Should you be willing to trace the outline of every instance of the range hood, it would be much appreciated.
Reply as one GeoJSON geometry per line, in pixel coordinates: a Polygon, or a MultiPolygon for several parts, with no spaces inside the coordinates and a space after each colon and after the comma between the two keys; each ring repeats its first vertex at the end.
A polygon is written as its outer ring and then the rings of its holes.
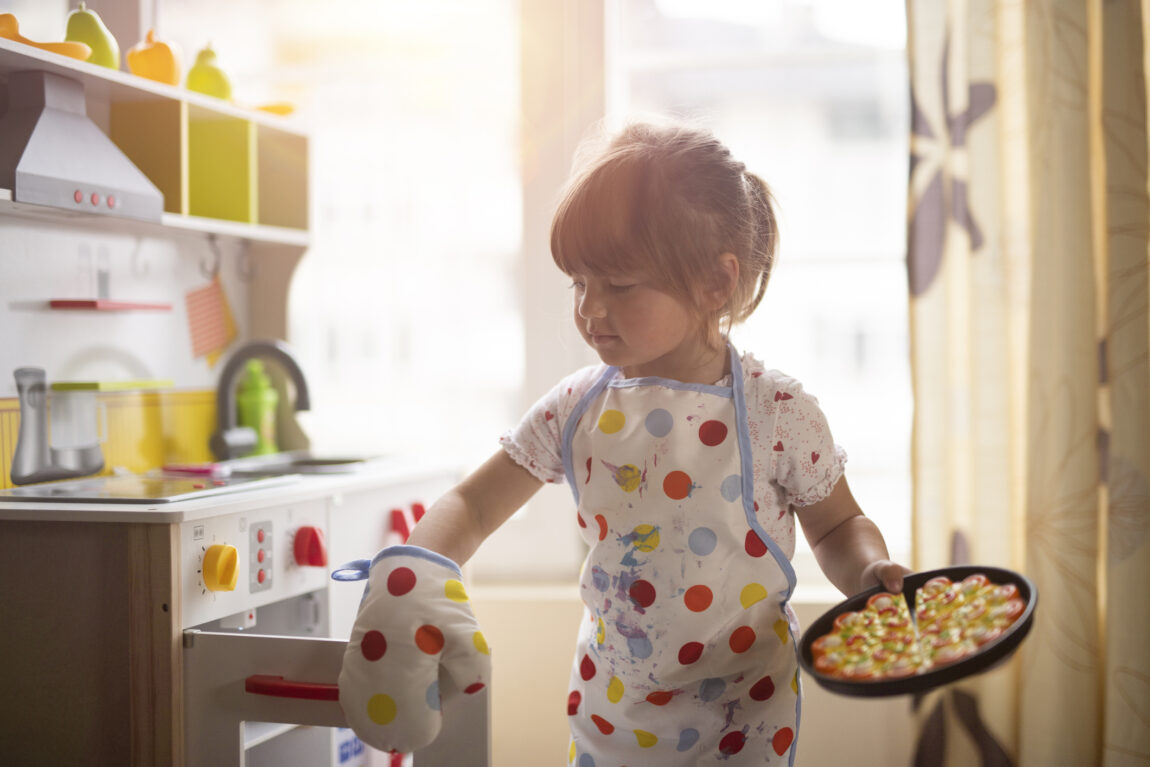
{"type": "Polygon", "coordinates": [[[79,213],[126,217],[160,222],[163,209],[163,194],[87,116],[83,84],[70,78],[44,71],[17,71],[8,74],[8,110],[0,119],[0,187],[11,189],[14,201],[56,207],[79,213]]]}

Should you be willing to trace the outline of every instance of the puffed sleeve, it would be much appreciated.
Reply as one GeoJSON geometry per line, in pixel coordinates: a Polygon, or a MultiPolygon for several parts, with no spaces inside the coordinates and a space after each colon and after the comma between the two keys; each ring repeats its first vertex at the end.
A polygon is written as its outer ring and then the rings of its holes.
{"type": "Polygon", "coordinates": [[[827,420],[815,397],[804,391],[802,385],[794,379],[780,379],[772,397],[777,410],[770,447],[775,454],[775,480],[786,493],[788,502],[796,506],[808,506],[826,498],[843,474],[847,457],[845,451],[834,442],[827,420]]]}
{"type": "Polygon", "coordinates": [[[578,402],[603,373],[605,367],[601,365],[581,369],[563,379],[532,406],[517,425],[500,436],[499,442],[508,456],[542,482],[557,483],[565,481],[562,451],[562,428],[578,402]]]}

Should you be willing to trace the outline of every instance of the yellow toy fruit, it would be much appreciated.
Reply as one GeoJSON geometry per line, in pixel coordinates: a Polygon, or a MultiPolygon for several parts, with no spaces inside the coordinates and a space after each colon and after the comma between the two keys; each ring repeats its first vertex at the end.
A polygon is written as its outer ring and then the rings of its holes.
{"type": "Polygon", "coordinates": [[[176,44],[155,39],[155,29],[149,29],[145,39],[128,50],[125,57],[129,71],[138,76],[167,84],[176,85],[180,83],[182,71],[180,50],[176,44]]]}
{"type": "Polygon", "coordinates": [[[194,64],[188,71],[186,86],[190,90],[225,100],[231,101],[232,91],[230,80],[224,71],[218,66],[216,54],[209,44],[198,53],[194,64]]]}
{"type": "Polygon", "coordinates": [[[0,14],[0,38],[7,39],[23,44],[83,61],[87,60],[93,50],[88,45],[77,42],[60,42],[40,43],[24,37],[19,33],[19,24],[17,18],[11,13],[0,14]]]}
{"type": "Polygon", "coordinates": [[[80,2],[78,7],[69,13],[67,20],[65,40],[87,44],[91,49],[91,53],[87,62],[116,70],[120,69],[120,49],[116,40],[96,12],[87,8],[85,2],[80,2]]]}

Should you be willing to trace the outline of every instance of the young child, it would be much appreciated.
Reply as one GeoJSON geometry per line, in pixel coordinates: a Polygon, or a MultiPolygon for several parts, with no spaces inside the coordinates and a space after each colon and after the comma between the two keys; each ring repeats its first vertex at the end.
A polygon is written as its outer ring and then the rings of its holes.
{"type": "Polygon", "coordinates": [[[554,263],[572,279],[574,322],[604,364],[576,371],[538,401],[487,462],[434,504],[404,546],[384,549],[370,565],[368,583],[340,676],[341,704],[360,738],[376,747],[410,751],[431,741],[439,729],[437,669],[441,663],[464,692],[480,689],[489,676],[487,648],[466,601],[457,567],[545,482],[567,481],[573,493],[580,533],[590,548],[579,583],[586,616],[579,632],[567,705],[572,736],[567,762],[578,767],[793,763],[800,713],[796,647],[799,630],[788,600],[796,584],[791,558],[797,517],[825,574],[847,595],[880,583],[897,592],[906,569],[889,560],[882,535],[857,505],[843,475],[845,455],[835,444],[816,400],[796,381],[735,350],[726,337],[730,326],[747,318],[763,298],[776,251],[777,231],[770,190],[707,131],[636,123],[621,132],[572,176],[556,212],[550,237],[554,263]]]}

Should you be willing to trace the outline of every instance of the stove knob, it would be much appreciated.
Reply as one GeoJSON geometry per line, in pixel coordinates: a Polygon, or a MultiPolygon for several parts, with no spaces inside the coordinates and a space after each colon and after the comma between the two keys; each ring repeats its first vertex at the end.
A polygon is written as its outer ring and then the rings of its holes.
{"type": "Polygon", "coordinates": [[[294,554],[296,563],[300,566],[308,566],[325,567],[327,563],[326,549],[322,530],[314,526],[301,526],[296,532],[294,539],[294,554]]]}
{"type": "Polygon", "coordinates": [[[238,572],[238,553],[236,547],[226,544],[214,544],[209,546],[204,555],[202,571],[204,585],[209,591],[234,591],[237,582],[238,572]]]}

